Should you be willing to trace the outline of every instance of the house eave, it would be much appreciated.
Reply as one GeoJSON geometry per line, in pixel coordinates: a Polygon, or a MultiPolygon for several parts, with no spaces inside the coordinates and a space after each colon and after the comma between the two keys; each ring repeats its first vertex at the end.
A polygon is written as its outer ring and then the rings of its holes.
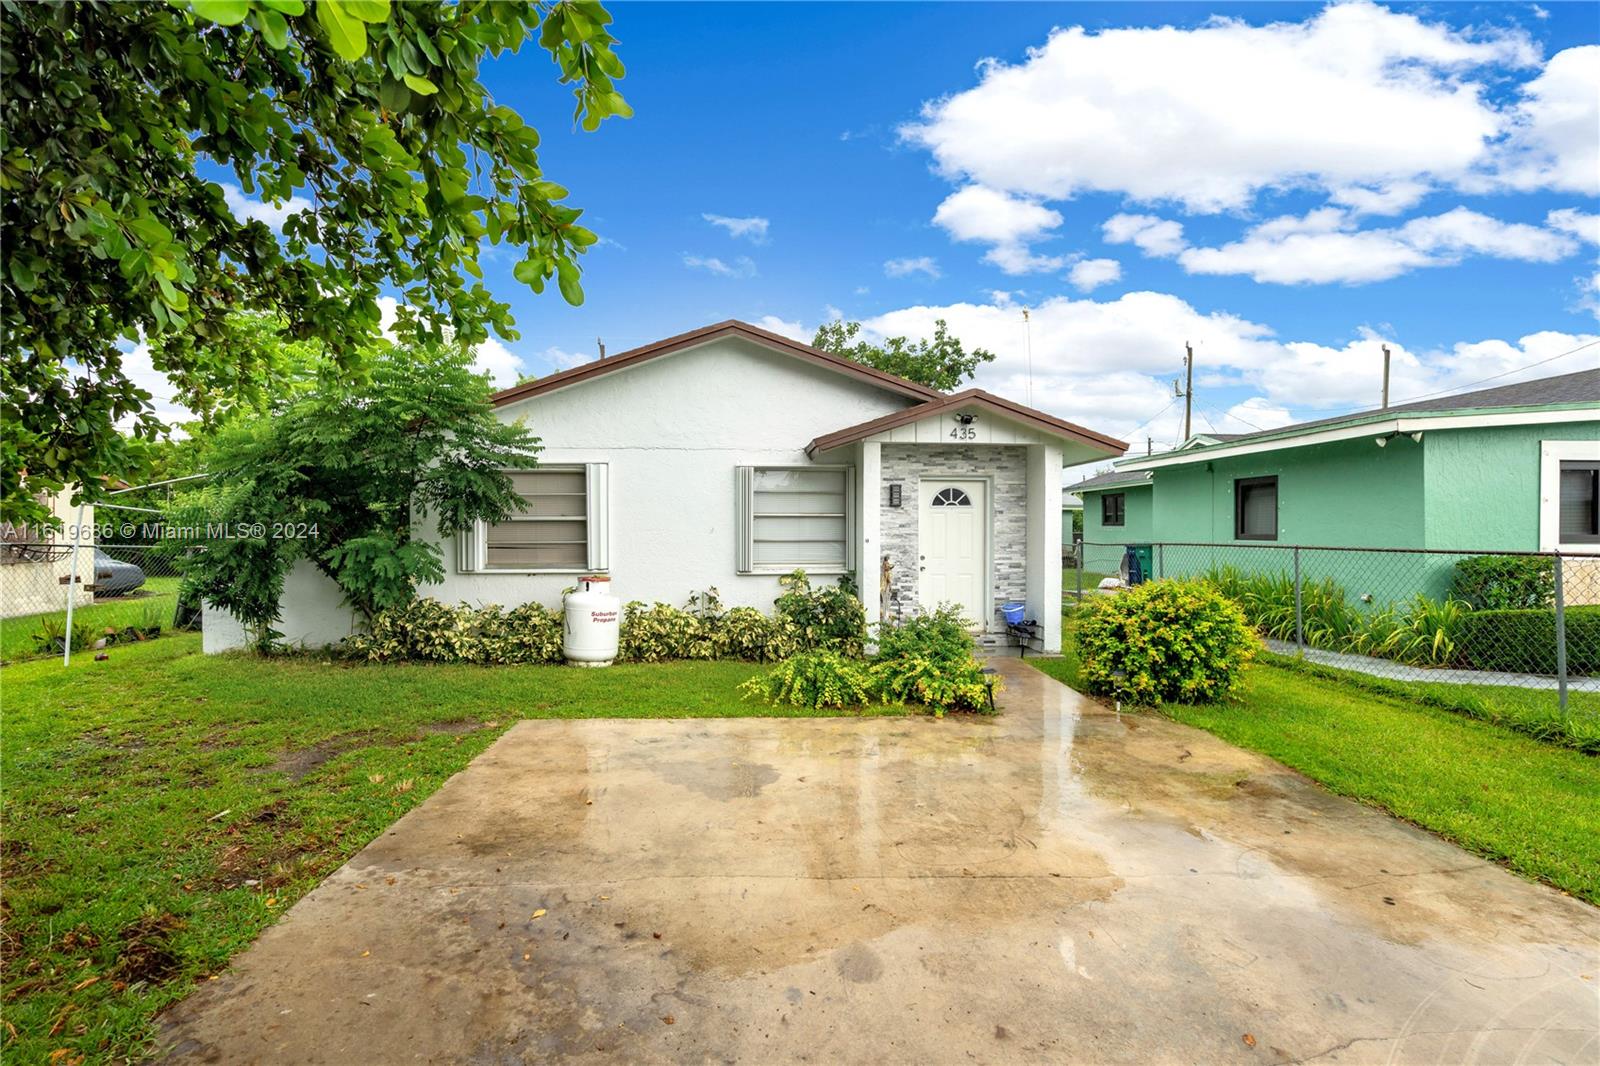
{"type": "Polygon", "coordinates": [[[1600,404],[1570,404],[1566,405],[1546,405],[1535,408],[1500,408],[1470,409],[1438,414],[1396,415],[1379,413],[1307,432],[1288,429],[1282,433],[1250,440],[1122,460],[1115,465],[1119,471],[1144,471],[1362,438],[1435,431],[1525,425],[1538,425],[1571,422],[1573,412],[1591,412],[1600,420],[1600,404]]]}

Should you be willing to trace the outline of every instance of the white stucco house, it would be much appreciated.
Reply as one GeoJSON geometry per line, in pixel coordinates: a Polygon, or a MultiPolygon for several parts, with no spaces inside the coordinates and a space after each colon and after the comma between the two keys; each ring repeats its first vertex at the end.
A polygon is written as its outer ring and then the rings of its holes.
{"type": "MultiPolygon", "coordinates": [[[[1125,443],[977,389],[948,394],[861,365],[742,322],[729,320],[503,390],[493,400],[502,419],[524,421],[543,440],[538,469],[513,474],[531,504],[527,512],[444,545],[448,575],[423,593],[447,602],[559,605],[562,593],[583,572],[606,572],[622,599],[682,604],[692,592],[716,587],[725,603],[771,610],[781,575],[802,567],[818,582],[855,573],[870,622],[954,601],[989,635],[1005,633],[998,605],[1021,600],[1040,629],[1037,650],[1060,650],[1062,468],[1124,453],[1125,443]]],[[[291,644],[325,645],[351,634],[356,623],[331,582],[303,563],[287,580],[280,629],[291,644]]],[[[242,645],[244,636],[230,618],[207,611],[204,644],[210,652],[242,645]]]]}

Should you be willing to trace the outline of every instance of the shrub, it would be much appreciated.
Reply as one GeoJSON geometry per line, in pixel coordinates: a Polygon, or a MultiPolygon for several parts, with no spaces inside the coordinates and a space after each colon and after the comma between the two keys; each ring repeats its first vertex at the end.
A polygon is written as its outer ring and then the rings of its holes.
{"type": "MultiPolygon", "coordinates": [[[[67,627],[63,619],[47,618],[41,621],[40,628],[32,637],[35,651],[42,654],[55,654],[64,652],[67,632],[67,627]]],[[[90,650],[100,635],[91,623],[83,621],[75,621],[71,628],[73,650],[90,650]]]]}
{"type": "Polygon", "coordinates": [[[752,607],[736,607],[729,610],[718,619],[714,640],[717,658],[746,660],[758,662],[775,661],[785,658],[794,651],[790,638],[778,622],[752,607]]]}
{"type": "Polygon", "coordinates": [[[766,673],[749,679],[740,686],[741,693],[760,698],[770,704],[823,709],[840,709],[862,706],[875,700],[873,676],[865,664],[831,651],[815,650],[800,653],[778,664],[766,673]]]}
{"type": "Polygon", "coordinates": [[[440,663],[511,664],[560,662],[562,658],[562,614],[532,602],[507,611],[495,605],[475,609],[465,604],[453,607],[432,599],[421,599],[374,613],[367,632],[350,638],[342,645],[347,655],[378,662],[417,661],[440,663]]]}
{"type": "Polygon", "coordinates": [[[625,604],[619,641],[619,658],[636,662],[655,662],[690,658],[709,659],[715,656],[715,644],[706,631],[706,626],[700,618],[686,610],[662,603],[647,606],[638,600],[625,604]]]}
{"type": "MultiPolygon", "coordinates": [[[[1463,619],[1455,643],[1456,660],[1459,665],[1479,670],[1542,674],[1554,674],[1556,670],[1555,613],[1553,609],[1512,609],[1468,612],[1463,619]]],[[[1568,673],[1579,676],[1600,674],[1600,605],[1566,607],[1565,620],[1568,673]]]]}
{"type": "Polygon", "coordinates": [[[1083,677],[1090,692],[1147,704],[1208,702],[1227,696],[1238,684],[1243,671],[1254,655],[1258,644],[1240,607],[1205,581],[1151,581],[1093,602],[1080,612],[1076,640],[1083,659],[1083,677]]]}
{"type": "Polygon", "coordinates": [[[859,657],[863,652],[867,635],[864,609],[850,580],[845,577],[835,584],[813,589],[804,571],[799,569],[779,579],[782,591],[775,601],[777,618],[787,640],[799,649],[833,651],[848,657],[859,657]]]}
{"type": "MultiPolygon", "coordinates": [[[[1384,657],[1419,665],[1443,665],[1453,659],[1455,634],[1468,611],[1466,603],[1451,598],[1439,602],[1419,595],[1406,605],[1390,605],[1380,610],[1363,609],[1347,601],[1346,591],[1331,579],[1303,580],[1301,590],[1302,634],[1309,647],[1384,657]]],[[[1293,579],[1283,573],[1242,575],[1230,567],[1208,573],[1205,580],[1241,607],[1249,623],[1270,639],[1289,641],[1296,639],[1293,579]]]]}
{"type": "Polygon", "coordinates": [[[1460,560],[1456,565],[1449,596],[1464,601],[1477,610],[1527,609],[1553,607],[1555,586],[1554,562],[1551,558],[1537,556],[1478,556],[1460,560]]]}
{"type": "Polygon", "coordinates": [[[877,636],[878,648],[871,670],[879,694],[886,700],[925,704],[941,714],[948,709],[983,711],[989,710],[990,679],[975,656],[972,638],[958,609],[948,605],[931,614],[915,616],[898,624],[881,623],[877,636]]]}

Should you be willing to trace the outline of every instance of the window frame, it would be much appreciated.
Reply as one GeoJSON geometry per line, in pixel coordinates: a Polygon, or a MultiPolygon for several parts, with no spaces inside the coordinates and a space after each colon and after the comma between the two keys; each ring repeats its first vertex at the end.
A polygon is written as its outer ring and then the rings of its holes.
{"type": "Polygon", "coordinates": [[[736,572],[741,575],[784,575],[803,568],[808,574],[840,575],[853,573],[855,569],[855,534],[858,511],[855,495],[855,468],[847,464],[772,463],[755,465],[742,465],[736,468],[738,525],[736,572]],[[843,514],[819,513],[802,517],[843,517],[843,563],[837,566],[811,563],[756,563],[754,534],[757,515],[754,508],[755,485],[758,473],[765,471],[837,471],[843,474],[843,514]]]}
{"type": "Polygon", "coordinates": [[[1279,537],[1279,478],[1275,475],[1240,478],[1234,479],[1234,540],[1277,541],[1279,537]],[[1273,500],[1272,513],[1272,529],[1270,533],[1247,533],[1244,526],[1246,490],[1268,487],[1272,489],[1273,500]]]}
{"type": "MultiPolygon", "coordinates": [[[[582,472],[585,479],[585,504],[583,518],[586,536],[585,565],[573,567],[490,567],[487,562],[489,522],[475,521],[471,530],[463,531],[459,539],[458,571],[465,574],[502,575],[579,574],[604,573],[609,570],[608,546],[609,516],[609,472],[607,463],[544,463],[535,467],[503,470],[507,474],[538,472],[582,472]]],[[[542,516],[519,512],[508,516],[506,522],[574,521],[574,516],[542,516]]]]}
{"type": "Polygon", "coordinates": [[[1101,526],[1107,528],[1117,528],[1124,527],[1126,523],[1126,492],[1121,492],[1101,494],[1101,526]],[[1114,520],[1107,516],[1108,508],[1112,501],[1116,501],[1114,520]]]}
{"type": "Polygon", "coordinates": [[[1600,460],[1580,459],[1559,459],[1557,463],[1557,490],[1556,512],[1557,534],[1560,543],[1564,545],[1600,547],[1600,460]],[[1591,504],[1596,511],[1594,533],[1570,534],[1560,528],[1561,511],[1563,502],[1560,495],[1562,481],[1570,468],[1588,472],[1594,487],[1591,504]]]}
{"type": "Polygon", "coordinates": [[[1600,462],[1600,440],[1547,440],[1540,441],[1538,551],[1569,551],[1582,554],[1600,552],[1600,541],[1587,540],[1564,540],[1560,531],[1560,478],[1562,466],[1566,463],[1592,464],[1600,462]]]}

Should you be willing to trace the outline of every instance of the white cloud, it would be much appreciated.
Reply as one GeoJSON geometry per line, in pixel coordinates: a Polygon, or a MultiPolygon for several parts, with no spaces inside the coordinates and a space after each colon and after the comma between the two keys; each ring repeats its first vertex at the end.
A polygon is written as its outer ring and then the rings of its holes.
{"type": "Polygon", "coordinates": [[[1069,281],[1078,289],[1085,292],[1120,279],[1122,273],[1120,263],[1116,260],[1104,258],[1078,260],[1072,264],[1067,276],[1069,281]]]}
{"type": "Polygon", "coordinates": [[[984,259],[1010,274],[1053,271],[1066,262],[1062,257],[1035,255],[1028,249],[1028,244],[1044,237],[1064,221],[1059,213],[1038,203],[974,184],[953,193],[938,206],[933,221],[957,240],[988,243],[993,245],[984,259]]]}
{"type": "Polygon", "coordinates": [[[540,354],[540,358],[556,371],[564,370],[591,362],[598,358],[598,348],[594,354],[583,354],[570,352],[557,346],[549,346],[540,354]]]}
{"type": "Polygon", "coordinates": [[[940,204],[933,219],[934,223],[946,229],[955,240],[997,243],[1032,241],[1060,225],[1063,220],[1059,213],[1037,203],[974,184],[954,192],[940,204]]]}
{"type": "MultiPolygon", "coordinates": [[[[1259,190],[1278,187],[1368,188],[1394,200],[1410,195],[1402,182],[1453,181],[1484,165],[1508,121],[1467,75],[1493,67],[1535,65],[1537,50],[1520,30],[1462,31],[1358,0],[1329,6],[1308,21],[1255,26],[1219,17],[1195,29],[1164,27],[1056,31],[1020,65],[985,60],[976,87],[925,104],[921,121],[901,128],[903,139],[928,149],[946,176],[1014,195],[1059,199],[1090,191],[1118,192],[1140,201],[1177,200],[1193,211],[1209,212],[1246,207],[1259,190]]],[[[1526,105],[1526,143],[1558,153],[1563,174],[1570,163],[1568,117],[1585,77],[1572,64],[1553,65],[1526,105]]]]}
{"type": "Polygon", "coordinates": [[[757,244],[765,243],[769,227],[769,219],[762,217],[733,217],[707,213],[703,213],[702,218],[711,224],[724,229],[733,238],[746,238],[757,244]]]}
{"type": "Polygon", "coordinates": [[[1600,321],[1600,271],[1577,279],[1579,292],[1578,309],[1592,313],[1596,319],[1600,321]]]}
{"type": "Polygon", "coordinates": [[[1574,208],[1566,208],[1551,211],[1547,214],[1546,223],[1550,228],[1570,235],[1591,244],[1600,244],[1600,214],[1589,214],[1574,208]]]}
{"type": "Polygon", "coordinates": [[[900,278],[919,273],[931,279],[938,279],[942,275],[934,257],[923,256],[891,259],[884,263],[885,276],[892,278],[900,278]]]}
{"type": "Polygon", "coordinates": [[[724,277],[742,279],[754,277],[757,272],[755,263],[749,257],[741,256],[729,263],[717,257],[702,257],[685,253],[682,257],[684,265],[692,269],[702,269],[714,275],[724,277]]]}
{"type": "Polygon", "coordinates": [[[1291,424],[1296,420],[1287,408],[1257,395],[1233,405],[1213,422],[1210,418],[1202,419],[1213,431],[1223,433],[1243,433],[1276,428],[1291,424]]]}
{"type": "Polygon", "coordinates": [[[1418,268],[1455,264],[1468,254],[1531,262],[1553,262],[1573,253],[1577,244],[1562,232],[1521,223],[1506,223],[1461,207],[1439,215],[1415,218],[1397,227],[1360,230],[1351,215],[1332,207],[1314,210],[1303,216],[1283,216],[1254,226],[1241,239],[1219,247],[1191,247],[1178,254],[1179,261],[1189,273],[1218,275],[1245,274],[1262,283],[1365,283],[1388,279],[1418,268]]]}
{"type": "MultiPolygon", "coordinates": [[[[1130,292],[1108,301],[1053,297],[1031,307],[1033,406],[1141,445],[1146,434],[1168,444],[1181,435],[1182,403],[1172,404],[1171,380],[1181,372],[1184,339],[1195,345],[1197,370],[1197,409],[1206,412],[1220,432],[1241,432],[1338,410],[1377,407],[1381,390],[1383,337],[1367,330],[1341,345],[1278,338],[1270,327],[1222,311],[1202,312],[1170,293],[1130,292]],[[1213,395],[1222,387],[1249,389],[1249,398],[1224,410],[1213,395]]],[[[1024,328],[1018,306],[1000,301],[911,306],[865,319],[862,327],[871,336],[932,337],[935,319],[946,319],[954,336],[996,353],[996,361],[979,369],[976,385],[1023,402],[1029,387],[1024,328]]],[[[1455,389],[1554,356],[1596,339],[1595,335],[1543,332],[1510,341],[1493,339],[1417,351],[1391,339],[1391,392],[1395,402],[1444,389],[1455,389]]],[[[1594,348],[1557,361],[1493,380],[1491,385],[1570,371],[1594,365],[1594,348]]]]}
{"type": "Polygon", "coordinates": [[[1416,205],[1433,190],[1425,182],[1401,179],[1377,185],[1354,185],[1338,187],[1330,191],[1329,198],[1332,203],[1349,208],[1353,214],[1392,215],[1398,214],[1416,205]]]}
{"type": "MultiPolygon", "coordinates": [[[[815,330],[809,330],[799,321],[781,319],[781,317],[769,314],[758,318],[754,324],[764,329],[809,345],[815,330]]],[[[843,315],[835,314],[832,318],[839,318],[843,315]]]]}
{"type": "Polygon", "coordinates": [[[1176,255],[1187,246],[1180,223],[1144,214],[1116,214],[1102,223],[1102,234],[1107,243],[1133,243],[1147,255],[1162,257],[1176,255]]]}
{"type": "Polygon", "coordinates": [[[253,199],[246,195],[239,186],[231,183],[222,183],[226,205],[231,213],[242,222],[251,221],[261,221],[274,230],[281,230],[289,215],[314,207],[311,201],[299,196],[293,196],[285,203],[275,204],[253,199]]]}
{"type": "Polygon", "coordinates": [[[1540,75],[1526,84],[1513,116],[1514,123],[1497,177],[1511,188],[1527,190],[1545,187],[1600,196],[1600,46],[1589,45],[1563,50],[1551,58],[1540,75]]]}
{"type": "Polygon", "coordinates": [[[502,389],[515,384],[524,371],[523,360],[497,339],[490,337],[473,348],[473,368],[476,372],[488,375],[491,386],[496,389],[502,389]]]}

